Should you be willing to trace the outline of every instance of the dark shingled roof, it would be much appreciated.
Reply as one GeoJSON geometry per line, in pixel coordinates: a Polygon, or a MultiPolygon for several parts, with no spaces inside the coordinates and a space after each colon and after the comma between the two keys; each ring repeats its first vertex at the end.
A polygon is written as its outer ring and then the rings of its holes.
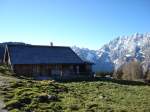
{"type": "Polygon", "coordinates": [[[5,50],[4,47],[0,46],[0,59],[2,62],[2,58],[3,60],[5,50]]]}
{"type": "Polygon", "coordinates": [[[37,46],[21,45],[8,45],[8,49],[10,57],[11,63],[14,64],[83,64],[84,62],[74,53],[70,47],[66,47],[50,46],[37,46]]]}

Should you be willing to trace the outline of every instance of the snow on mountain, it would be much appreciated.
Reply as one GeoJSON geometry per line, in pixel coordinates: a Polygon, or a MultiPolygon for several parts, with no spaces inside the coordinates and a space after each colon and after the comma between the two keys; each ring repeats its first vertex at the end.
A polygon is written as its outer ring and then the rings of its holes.
{"type": "Polygon", "coordinates": [[[80,57],[82,59],[86,61],[89,61],[94,63],[93,68],[94,71],[99,71],[104,72],[108,71],[106,72],[111,72],[113,69],[113,64],[108,56],[108,55],[107,53],[103,53],[100,58],[100,56],[99,56],[97,51],[93,50],[90,50],[86,48],[81,48],[74,46],[72,48],[80,57]]]}
{"type": "Polygon", "coordinates": [[[82,59],[90,61],[95,63],[95,65],[93,67],[94,71],[98,71],[107,72],[113,71],[114,67],[116,69],[123,64],[133,59],[135,59],[141,62],[148,67],[150,67],[150,33],[143,34],[135,33],[134,35],[128,36],[121,36],[111,41],[107,44],[106,44],[101,48],[98,50],[90,50],[86,48],[81,48],[74,46],[72,48],[82,59]]]}

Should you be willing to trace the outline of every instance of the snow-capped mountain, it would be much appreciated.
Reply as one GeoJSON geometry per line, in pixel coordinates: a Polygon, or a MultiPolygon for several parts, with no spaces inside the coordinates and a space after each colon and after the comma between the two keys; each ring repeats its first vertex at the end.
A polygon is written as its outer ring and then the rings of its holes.
{"type": "Polygon", "coordinates": [[[114,70],[114,68],[116,69],[121,65],[129,61],[134,59],[139,61],[143,63],[144,67],[148,68],[149,66],[150,68],[150,33],[142,34],[136,33],[133,35],[129,36],[125,36],[119,37],[111,41],[107,44],[106,44],[101,48],[98,50],[90,50],[86,48],[79,48],[75,46],[71,48],[82,58],[82,59],[94,62],[95,64],[92,68],[96,71],[103,71],[109,72],[114,70]]]}
{"type": "Polygon", "coordinates": [[[99,52],[95,50],[90,50],[86,48],[81,48],[74,46],[72,48],[80,57],[82,59],[86,61],[89,61],[94,63],[93,68],[94,71],[106,72],[110,72],[113,71],[114,67],[114,65],[111,60],[107,53],[103,53],[100,57],[99,54],[98,56],[99,52]]]}

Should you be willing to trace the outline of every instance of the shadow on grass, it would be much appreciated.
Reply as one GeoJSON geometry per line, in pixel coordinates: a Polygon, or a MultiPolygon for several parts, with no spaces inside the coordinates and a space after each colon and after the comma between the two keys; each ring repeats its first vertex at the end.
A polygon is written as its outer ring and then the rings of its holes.
{"type": "MultiPolygon", "coordinates": [[[[79,77],[72,79],[65,79],[60,77],[60,78],[55,79],[55,78],[53,79],[57,82],[63,83],[78,82],[84,82],[82,81],[87,82],[92,82],[101,81],[106,82],[115,83],[123,85],[127,85],[138,86],[142,86],[146,85],[150,86],[150,83],[148,83],[140,81],[136,81],[124,80],[120,80],[111,78],[101,77],[94,77],[96,78],[92,77],[85,77],[83,78],[79,77]]],[[[33,78],[34,77],[28,77],[16,75],[14,76],[18,78],[18,79],[33,80],[38,80],[33,78]]],[[[47,80],[53,80],[51,79],[44,79],[47,80]]]]}
{"type": "Polygon", "coordinates": [[[95,77],[97,78],[84,79],[86,78],[82,79],[81,78],[79,79],[65,80],[56,80],[59,82],[63,82],[67,83],[72,82],[83,82],[81,81],[90,82],[94,82],[99,81],[108,82],[115,83],[123,85],[127,85],[140,86],[148,85],[149,87],[150,84],[145,82],[140,81],[136,81],[124,80],[120,80],[109,78],[107,78],[103,77],[105,78],[95,77]]]}

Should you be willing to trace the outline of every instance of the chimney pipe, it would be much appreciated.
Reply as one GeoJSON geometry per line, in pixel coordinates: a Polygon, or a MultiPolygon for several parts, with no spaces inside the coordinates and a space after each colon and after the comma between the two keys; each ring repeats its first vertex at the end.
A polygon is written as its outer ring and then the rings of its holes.
{"type": "Polygon", "coordinates": [[[53,42],[50,42],[50,46],[53,46],[53,42]]]}

